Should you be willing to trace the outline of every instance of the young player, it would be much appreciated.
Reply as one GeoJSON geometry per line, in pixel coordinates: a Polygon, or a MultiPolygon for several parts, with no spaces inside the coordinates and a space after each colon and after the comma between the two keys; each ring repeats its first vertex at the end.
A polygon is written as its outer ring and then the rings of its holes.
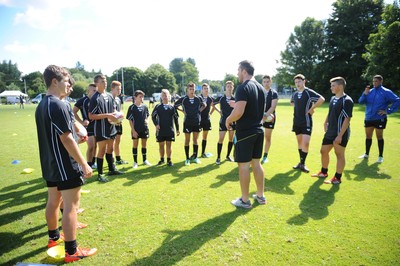
{"type": "Polygon", "coordinates": [[[345,165],[345,149],[349,140],[350,134],[350,120],[352,116],[353,105],[353,101],[350,96],[346,95],[344,92],[346,85],[345,79],[341,77],[335,77],[330,80],[331,86],[331,90],[334,95],[330,100],[329,111],[324,123],[325,133],[321,148],[321,163],[322,165],[321,170],[318,174],[314,174],[311,176],[322,178],[328,177],[329,153],[333,147],[337,159],[336,172],[333,178],[324,182],[327,184],[340,184],[342,175],[345,165]]]}
{"type": "Polygon", "coordinates": [[[371,145],[372,145],[372,138],[374,130],[375,130],[377,140],[378,144],[379,154],[377,162],[382,164],[383,160],[384,143],[383,132],[386,127],[387,121],[387,115],[396,112],[400,106],[400,98],[389,89],[382,86],[383,78],[380,74],[373,77],[373,90],[368,85],[359,99],[359,103],[366,104],[366,108],[364,124],[366,137],[365,144],[365,153],[358,158],[368,159],[371,145]]]}
{"type": "Polygon", "coordinates": [[[143,163],[148,166],[152,165],[147,159],[147,140],[149,137],[148,120],[149,116],[149,112],[147,106],[143,102],[145,94],[142,90],[136,90],[134,94],[134,102],[129,108],[127,114],[127,118],[129,121],[131,128],[131,134],[133,142],[132,151],[134,161],[133,166],[135,170],[138,166],[138,162],[137,157],[138,151],[138,140],[141,139],[141,149],[142,153],[143,163]]]}
{"type": "MultiPolygon", "coordinates": [[[[120,146],[121,138],[123,131],[122,124],[120,123],[115,125],[117,132],[117,134],[114,143],[114,151],[116,159],[115,161],[117,165],[128,164],[128,162],[121,159],[120,152],[120,146]]],[[[111,88],[111,93],[115,101],[115,107],[116,111],[121,112],[121,100],[119,96],[121,95],[121,83],[118,81],[112,81],[111,88]]]]}
{"type": "Polygon", "coordinates": [[[108,180],[103,173],[103,167],[104,157],[105,155],[109,170],[108,175],[121,175],[123,172],[118,171],[114,165],[113,150],[114,140],[117,133],[115,125],[111,124],[110,121],[115,123],[119,120],[114,116],[115,110],[115,102],[113,97],[110,93],[106,92],[107,83],[106,76],[99,74],[94,77],[94,83],[96,84],[97,90],[90,100],[89,109],[89,119],[95,120],[94,130],[96,141],[98,145],[97,161],[98,181],[101,182],[108,182],[108,180]]]}
{"type": "Polygon", "coordinates": [[[268,153],[271,145],[271,141],[272,131],[274,128],[276,120],[276,115],[275,110],[277,105],[278,99],[278,94],[275,90],[271,88],[272,80],[269,75],[265,75],[262,80],[262,84],[266,91],[267,95],[266,102],[266,106],[264,116],[264,121],[263,125],[264,129],[264,136],[265,140],[264,147],[264,154],[261,163],[263,164],[268,162],[268,153]],[[265,121],[266,118],[272,116],[272,121],[265,121]]]}
{"type": "Polygon", "coordinates": [[[191,160],[198,164],[202,163],[198,158],[198,137],[200,130],[201,132],[200,123],[201,116],[200,114],[202,110],[206,107],[199,97],[195,96],[195,84],[190,82],[187,86],[187,95],[183,97],[178,99],[173,106],[184,113],[184,121],[183,128],[185,135],[185,142],[184,146],[186,158],[185,165],[190,165],[191,160]],[[189,158],[189,152],[190,134],[193,133],[193,154],[189,158]],[[182,105],[182,109],[178,108],[182,105]]]}
{"type": "Polygon", "coordinates": [[[93,96],[97,89],[95,84],[93,83],[88,86],[86,94],[82,98],[78,99],[73,108],[73,111],[75,119],[84,126],[85,126],[88,134],[87,146],[88,146],[86,153],[87,162],[91,167],[95,169],[97,167],[96,162],[96,143],[94,133],[94,120],[89,120],[89,105],[91,97],[93,96]],[[82,118],[77,114],[80,110],[82,118]]]}
{"type": "Polygon", "coordinates": [[[70,78],[68,71],[61,67],[50,65],[45,70],[43,74],[46,86],[48,90],[46,95],[39,104],[35,112],[42,176],[46,181],[48,189],[48,200],[46,206],[46,219],[49,237],[48,248],[55,246],[64,240],[65,244],[65,262],[72,262],[95,254],[98,249],[78,247],[76,237],[77,210],[79,206],[80,196],[80,189],[84,182],[84,178],[90,178],[92,175],[92,170],[86,161],[73,137],[75,130],[73,126],[73,116],[65,103],[59,99],[66,96],[68,89],[70,78]],[[58,218],[61,199],[63,199],[64,209],[62,220],[62,225],[64,233],[63,238],[60,234],[58,227],[58,218]]]}
{"type": "Polygon", "coordinates": [[[308,173],[309,171],[305,164],[306,159],[308,154],[309,146],[312,130],[312,116],[314,112],[315,108],[319,107],[325,100],[323,96],[305,86],[306,81],[304,75],[299,74],[294,77],[294,80],[297,90],[293,95],[291,101],[292,105],[294,105],[294,111],[293,126],[292,130],[296,135],[298,146],[300,161],[296,166],[293,166],[294,169],[299,169],[304,172],[308,173]]]}
{"type": "Polygon", "coordinates": [[[174,106],[170,104],[171,96],[167,89],[163,89],[161,92],[161,103],[156,105],[152,113],[152,120],[156,128],[156,137],[159,144],[160,160],[157,165],[161,165],[165,163],[164,157],[165,153],[165,148],[166,146],[167,164],[169,166],[173,166],[171,159],[172,150],[171,147],[171,142],[175,141],[175,137],[174,124],[176,129],[177,136],[181,135],[179,131],[178,114],[174,106]]]}
{"type": "Polygon", "coordinates": [[[234,161],[230,156],[231,151],[234,143],[233,142],[235,131],[235,123],[231,123],[230,128],[226,128],[225,122],[227,117],[232,113],[233,107],[231,107],[232,101],[234,104],[235,98],[233,97],[234,83],[231,81],[227,81],[225,84],[225,95],[217,98],[214,102],[214,108],[221,116],[219,123],[219,138],[217,146],[217,156],[216,163],[218,166],[221,162],[221,153],[224,139],[227,131],[229,132],[229,140],[228,144],[226,160],[232,162],[234,161]],[[220,108],[219,110],[217,106],[219,104],[220,108]]]}
{"type": "Polygon", "coordinates": [[[207,83],[203,83],[200,98],[203,102],[205,106],[206,107],[202,109],[201,114],[201,119],[200,126],[202,130],[202,148],[201,157],[204,158],[208,158],[209,156],[205,151],[206,149],[208,132],[212,129],[211,125],[210,112],[214,99],[210,96],[209,95],[209,84],[207,83]]]}

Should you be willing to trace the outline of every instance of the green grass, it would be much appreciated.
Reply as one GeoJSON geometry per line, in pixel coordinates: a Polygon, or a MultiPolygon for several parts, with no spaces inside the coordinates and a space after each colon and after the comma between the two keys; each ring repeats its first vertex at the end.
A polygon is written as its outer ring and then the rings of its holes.
{"type": "MultiPolygon", "coordinates": [[[[81,206],[86,209],[79,217],[79,221],[90,224],[88,228],[78,231],[78,241],[80,245],[98,247],[98,254],[90,258],[80,261],[80,265],[257,265],[395,265],[400,263],[400,179],[397,165],[400,161],[399,150],[400,113],[391,115],[385,133],[385,162],[381,164],[374,163],[377,158],[377,144],[374,138],[369,161],[357,159],[364,151],[363,107],[356,105],[351,123],[352,135],[346,151],[347,161],[342,184],[338,186],[323,185],[320,179],[312,178],[308,175],[291,169],[298,161],[297,143],[291,130],[292,118],[292,108],[287,101],[282,100],[278,105],[277,125],[274,131],[268,164],[264,165],[267,205],[263,206],[256,205],[252,210],[236,210],[229,202],[240,194],[236,163],[223,162],[220,166],[215,166],[218,121],[218,117],[213,115],[213,129],[210,133],[207,151],[213,153],[214,157],[203,159],[201,165],[184,166],[183,134],[173,145],[173,168],[163,166],[146,167],[142,165],[134,171],[130,164],[119,168],[127,172],[123,176],[111,177],[109,183],[102,184],[92,179],[84,187],[92,192],[82,195],[81,206]]],[[[0,105],[1,132],[0,183],[0,264],[13,265],[20,261],[35,263],[55,263],[46,256],[47,231],[44,215],[46,199],[46,188],[41,176],[34,118],[35,105],[26,105],[26,110],[20,110],[16,107],[0,105]],[[35,168],[32,174],[20,174],[24,168],[35,168]],[[21,160],[20,164],[10,164],[14,160],[21,160]]],[[[307,164],[313,173],[320,169],[320,158],[319,151],[323,134],[322,124],[329,107],[325,105],[316,111],[314,118],[314,128],[307,164]]],[[[122,143],[122,158],[132,162],[128,123],[124,120],[124,133],[122,143]]],[[[158,145],[155,141],[154,127],[151,127],[151,137],[148,142],[148,158],[154,165],[158,160],[158,145]]],[[[334,172],[336,159],[331,152],[330,177],[334,172]]],[[[256,190],[252,179],[251,192],[256,190]]],[[[82,144],[81,150],[86,151],[86,144],[82,144]]],[[[222,154],[226,153],[226,142],[222,154]]]]}

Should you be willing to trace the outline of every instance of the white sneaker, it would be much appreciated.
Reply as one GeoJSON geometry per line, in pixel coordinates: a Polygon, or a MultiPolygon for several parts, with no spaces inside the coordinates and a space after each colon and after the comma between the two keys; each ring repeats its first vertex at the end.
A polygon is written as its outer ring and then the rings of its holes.
{"type": "Polygon", "coordinates": [[[138,163],[134,162],[133,164],[133,168],[136,169],[138,168],[138,163]]]}
{"type": "Polygon", "coordinates": [[[369,155],[365,154],[362,155],[357,158],[362,159],[368,159],[369,155]]]}
{"type": "Polygon", "coordinates": [[[378,163],[383,163],[384,159],[383,157],[379,156],[377,162],[378,163]]]}
{"type": "Polygon", "coordinates": [[[152,166],[152,164],[147,160],[146,159],[143,163],[145,164],[143,165],[152,166]]]}

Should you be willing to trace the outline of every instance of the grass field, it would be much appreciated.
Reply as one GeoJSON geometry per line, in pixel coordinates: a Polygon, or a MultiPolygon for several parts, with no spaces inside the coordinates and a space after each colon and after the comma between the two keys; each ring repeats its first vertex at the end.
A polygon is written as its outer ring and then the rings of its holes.
{"type": "MultiPolygon", "coordinates": [[[[298,161],[297,143],[291,130],[292,120],[292,107],[283,99],[277,106],[277,124],[274,131],[268,164],[264,165],[267,202],[264,206],[256,205],[250,210],[237,210],[229,202],[240,195],[236,163],[224,162],[219,166],[215,165],[218,128],[217,113],[212,116],[214,129],[210,132],[207,151],[214,154],[212,158],[201,159],[203,164],[184,166],[183,134],[173,145],[173,156],[174,167],[159,166],[132,168],[131,142],[128,122],[124,120],[124,133],[122,143],[122,158],[131,163],[118,169],[126,171],[125,175],[110,178],[109,183],[98,183],[93,177],[83,188],[92,191],[88,194],[82,194],[81,205],[86,210],[78,216],[80,221],[89,224],[88,228],[77,231],[79,245],[98,247],[98,255],[77,262],[81,265],[400,265],[400,175],[397,167],[400,162],[400,113],[391,114],[385,134],[385,161],[381,164],[374,163],[378,157],[377,142],[374,138],[369,161],[357,159],[364,151],[363,107],[355,105],[351,123],[352,135],[346,151],[347,162],[341,186],[324,185],[323,181],[291,169],[298,161]]],[[[46,254],[47,232],[44,214],[47,193],[41,174],[38,153],[34,115],[35,105],[27,105],[23,111],[14,106],[0,105],[1,136],[0,181],[0,265],[14,265],[18,262],[60,264],[49,259],[46,254]],[[26,167],[36,169],[30,174],[20,174],[26,167]],[[12,160],[19,160],[20,164],[12,164],[12,160]]],[[[326,104],[316,110],[314,117],[314,128],[307,165],[313,173],[320,170],[319,151],[323,134],[323,121],[329,108],[326,104]]],[[[148,142],[148,160],[155,164],[159,160],[158,145],[155,141],[154,126],[150,126],[151,136],[148,142]]],[[[333,176],[336,160],[331,153],[330,176],[333,176]]],[[[227,146],[225,142],[222,155],[224,159],[227,146]]],[[[82,151],[86,151],[86,144],[81,144],[82,151]]],[[[256,190],[252,179],[251,192],[256,190]]]]}

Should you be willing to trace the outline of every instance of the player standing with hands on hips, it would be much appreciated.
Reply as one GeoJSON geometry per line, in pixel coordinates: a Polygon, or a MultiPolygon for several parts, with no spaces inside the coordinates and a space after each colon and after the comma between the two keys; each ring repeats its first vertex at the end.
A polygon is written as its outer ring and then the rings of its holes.
{"type": "Polygon", "coordinates": [[[240,198],[231,201],[231,204],[237,207],[247,208],[253,208],[249,199],[250,171],[250,165],[252,169],[257,188],[257,194],[252,195],[259,204],[265,204],[266,200],[264,196],[264,171],[261,165],[260,159],[262,155],[263,147],[264,134],[262,126],[262,120],[264,115],[266,96],[265,89],[258,82],[253,79],[254,69],[252,62],[246,60],[239,63],[238,74],[239,81],[241,84],[236,91],[234,108],[231,113],[227,118],[225,124],[226,128],[230,128],[232,123],[236,121],[236,131],[235,160],[238,164],[240,185],[242,194],[240,198]]]}
{"type": "Polygon", "coordinates": [[[366,110],[364,124],[366,136],[365,145],[365,154],[361,155],[359,158],[367,159],[369,156],[370,148],[372,144],[372,139],[373,131],[375,130],[378,143],[379,155],[377,162],[382,164],[383,160],[384,142],[383,135],[383,131],[386,127],[387,121],[387,115],[396,112],[400,106],[400,98],[389,89],[382,86],[383,78],[380,74],[373,77],[373,88],[371,89],[368,85],[359,99],[359,104],[366,104],[366,110]]]}

